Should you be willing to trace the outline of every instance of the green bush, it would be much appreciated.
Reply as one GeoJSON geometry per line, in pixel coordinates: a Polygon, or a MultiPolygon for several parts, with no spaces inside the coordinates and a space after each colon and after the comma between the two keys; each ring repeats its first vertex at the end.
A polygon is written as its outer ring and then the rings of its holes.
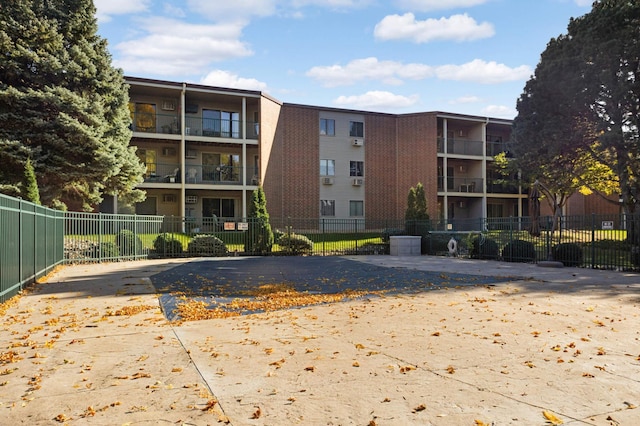
{"type": "Polygon", "coordinates": [[[313,250],[313,242],[308,238],[306,236],[293,233],[287,234],[282,234],[277,242],[281,249],[285,254],[295,255],[304,254],[311,254],[313,250]]]}
{"type": "Polygon", "coordinates": [[[556,261],[562,262],[564,266],[580,266],[583,262],[583,252],[580,246],[574,243],[562,243],[553,247],[553,259],[556,261]]]}
{"type": "Polygon", "coordinates": [[[528,241],[521,240],[517,239],[510,242],[503,248],[502,255],[503,260],[509,262],[519,262],[524,263],[531,262],[535,261],[536,256],[535,251],[535,247],[533,243],[528,241]]]}
{"type": "Polygon", "coordinates": [[[228,251],[224,242],[215,236],[209,235],[197,235],[189,242],[187,252],[192,255],[211,256],[219,257],[228,256],[228,251]]]}
{"type": "Polygon", "coordinates": [[[424,254],[433,255],[442,254],[443,252],[448,253],[448,243],[451,238],[451,235],[439,234],[429,234],[422,237],[421,242],[421,253],[424,254]]]}
{"type": "Polygon", "coordinates": [[[183,245],[181,241],[177,239],[171,234],[164,233],[159,235],[156,238],[153,243],[153,248],[156,254],[161,255],[178,255],[183,253],[183,245]]]}
{"type": "Polygon", "coordinates": [[[390,241],[390,237],[393,236],[397,236],[406,235],[406,233],[405,229],[399,228],[385,228],[382,232],[381,238],[383,243],[389,243],[390,241]]]}
{"type": "Polygon", "coordinates": [[[129,230],[124,229],[120,230],[116,236],[115,242],[119,250],[120,256],[129,256],[138,255],[143,253],[143,247],[141,239],[129,230]]]}
{"type": "Polygon", "coordinates": [[[87,253],[87,257],[98,259],[117,258],[119,257],[119,252],[118,248],[115,243],[111,242],[101,242],[103,243],[93,245],[89,248],[87,253]]]}
{"type": "Polygon", "coordinates": [[[499,246],[495,240],[482,236],[475,238],[472,242],[472,248],[470,254],[471,258],[478,259],[489,259],[494,260],[498,258],[499,254],[499,246]]]}

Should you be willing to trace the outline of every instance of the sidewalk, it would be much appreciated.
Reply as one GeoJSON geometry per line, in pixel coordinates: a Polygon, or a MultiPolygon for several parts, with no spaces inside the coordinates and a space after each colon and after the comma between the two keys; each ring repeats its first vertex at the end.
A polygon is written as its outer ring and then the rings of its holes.
{"type": "Polygon", "coordinates": [[[640,355],[639,304],[640,276],[632,274],[571,268],[543,268],[534,265],[429,257],[354,256],[347,259],[378,266],[505,277],[503,283],[445,289],[416,294],[358,299],[353,301],[230,318],[170,324],[161,312],[150,276],[199,259],[161,260],[66,267],[22,297],[4,314],[0,331],[0,414],[4,424],[166,424],[301,425],[402,425],[547,424],[552,415],[567,424],[636,425],[640,416],[640,355]]]}

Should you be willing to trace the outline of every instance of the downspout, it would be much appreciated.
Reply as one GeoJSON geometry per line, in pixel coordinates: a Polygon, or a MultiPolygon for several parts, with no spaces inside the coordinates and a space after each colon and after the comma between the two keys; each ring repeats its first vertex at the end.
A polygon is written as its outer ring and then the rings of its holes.
{"type": "Polygon", "coordinates": [[[485,121],[483,131],[483,153],[482,170],[483,184],[482,186],[483,192],[481,210],[481,216],[486,219],[487,217],[487,128],[489,121],[489,117],[485,117],[485,121]]]}

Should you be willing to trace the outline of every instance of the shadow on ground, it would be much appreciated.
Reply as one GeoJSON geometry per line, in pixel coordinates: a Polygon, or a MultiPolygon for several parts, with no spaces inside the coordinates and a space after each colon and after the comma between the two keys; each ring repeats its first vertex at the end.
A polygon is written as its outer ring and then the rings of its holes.
{"type": "MultiPolygon", "coordinates": [[[[160,295],[160,302],[167,318],[171,320],[176,319],[175,310],[178,303],[187,299],[198,300],[219,306],[239,298],[252,298],[258,288],[265,285],[285,285],[300,293],[317,294],[336,294],[350,291],[363,292],[367,294],[411,294],[448,287],[472,286],[492,284],[505,281],[504,277],[413,270],[405,268],[388,268],[337,257],[250,257],[246,258],[211,260],[196,260],[159,273],[150,277],[153,284],[160,295]]],[[[244,314],[254,313],[245,310],[244,314]]]]}

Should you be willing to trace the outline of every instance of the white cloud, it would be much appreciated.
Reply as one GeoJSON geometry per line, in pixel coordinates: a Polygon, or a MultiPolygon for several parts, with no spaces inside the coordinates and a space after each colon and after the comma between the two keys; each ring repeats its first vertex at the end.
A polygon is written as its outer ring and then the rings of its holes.
{"type": "Polygon", "coordinates": [[[593,3],[593,0],[575,0],[576,5],[577,5],[581,7],[591,7],[593,3]]]}
{"type": "Polygon", "coordinates": [[[516,117],[516,111],[512,108],[504,106],[498,105],[489,105],[481,110],[483,115],[493,117],[504,118],[508,118],[510,119],[516,117]]]}
{"type": "Polygon", "coordinates": [[[454,15],[448,18],[444,17],[437,19],[429,19],[422,21],[416,20],[414,13],[407,13],[403,15],[389,15],[385,17],[375,26],[374,34],[377,39],[386,40],[396,40],[407,39],[417,43],[425,43],[437,40],[444,40],[467,41],[491,37],[495,34],[493,25],[487,22],[479,24],[472,18],[465,14],[454,15]]]}
{"type": "Polygon", "coordinates": [[[412,79],[417,80],[427,78],[433,74],[431,67],[420,64],[409,64],[405,65],[399,62],[393,61],[379,61],[374,57],[357,59],[350,62],[345,66],[338,65],[313,67],[305,74],[322,82],[326,87],[332,87],[353,84],[361,80],[377,80],[387,84],[394,85],[402,84],[402,78],[412,79]]]}
{"type": "Polygon", "coordinates": [[[431,66],[417,63],[405,64],[394,61],[380,61],[374,57],[352,60],[347,65],[317,66],[307,71],[306,75],[321,82],[327,87],[351,85],[363,80],[375,80],[386,84],[395,85],[402,84],[406,79],[421,80],[435,76],[442,80],[468,81],[485,84],[495,84],[510,81],[525,80],[531,76],[532,72],[529,66],[524,65],[514,68],[493,61],[487,62],[479,59],[460,65],[453,64],[437,66],[431,66]]]}
{"type": "Polygon", "coordinates": [[[532,74],[532,69],[528,66],[524,65],[514,68],[508,66],[494,61],[488,62],[480,59],[476,59],[472,61],[461,65],[445,65],[436,67],[436,74],[438,78],[444,80],[467,81],[485,84],[495,84],[512,81],[523,80],[527,80],[532,74]]]}
{"type": "Polygon", "coordinates": [[[395,0],[398,7],[404,10],[408,10],[426,12],[436,10],[446,10],[469,7],[483,4],[487,2],[487,0],[395,0]]]}
{"type": "Polygon", "coordinates": [[[481,100],[479,97],[475,96],[464,96],[449,101],[449,104],[457,105],[458,104],[467,104],[480,102],[481,100]]]}
{"type": "Polygon", "coordinates": [[[144,37],[119,43],[114,47],[119,53],[119,59],[114,61],[115,66],[123,68],[126,73],[154,74],[163,75],[195,74],[212,62],[248,56],[253,53],[245,44],[239,40],[243,26],[233,23],[214,25],[204,25],[190,24],[180,21],[162,18],[152,18],[140,21],[139,28],[148,34],[144,37]]]}
{"type": "Polygon", "coordinates": [[[334,105],[342,107],[346,107],[355,108],[363,110],[382,110],[406,108],[416,104],[419,100],[419,95],[404,96],[385,91],[370,91],[362,95],[346,96],[341,96],[334,100],[334,105]]]}
{"type": "Polygon", "coordinates": [[[148,10],[151,2],[151,0],[93,0],[97,10],[97,14],[96,15],[99,22],[107,22],[111,20],[113,15],[128,15],[141,12],[148,10]]]}
{"type": "Polygon", "coordinates": [[[372,3],[372,0],[292,0],[292,6],[299,8],[312,5],[314,6],[327,7],[331,9],[348,9],[361,8],[366,6],[372,3]]]}
{"type": "Polygon", "coordinates": [[[222,70],[213,70],[201,80],[201,84],[215,86],[248,90],[267,91],[267,84],[258,80],[250,78],[243,78],[230,72],[222,70]]]}

